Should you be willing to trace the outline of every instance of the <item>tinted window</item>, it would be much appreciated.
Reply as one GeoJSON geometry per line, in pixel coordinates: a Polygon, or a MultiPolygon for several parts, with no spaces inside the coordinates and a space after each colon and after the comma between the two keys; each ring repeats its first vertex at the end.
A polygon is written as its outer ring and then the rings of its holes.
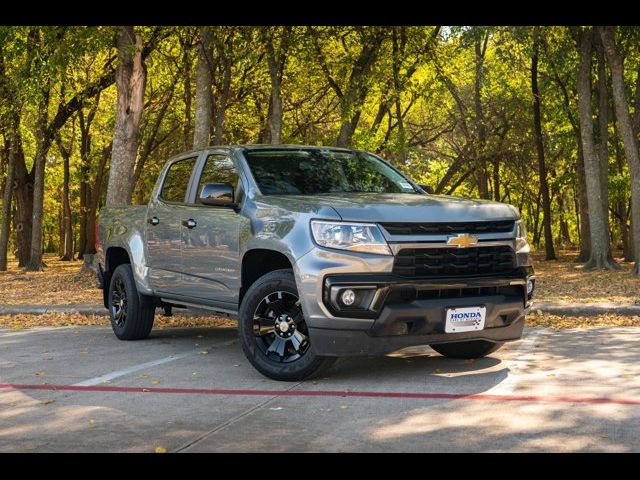
{"type": "Polygon", "coordinates": [[[226,156],[217,154],[213,154],[208,156],[199,181],[198,188],[198,200],[201,191],[204,185],[210,183],[215,183],[230,184],[234,187],[234,191],[238,192],[238,173],[232,160],[226,156]]]}
{"type": "Polygon", "coordinates": [[[404,177],[375,156],[365,153],[344,151],[312,149],[308,150],[258,150],[246,152],[245,156],[262,194],[297,194],[308,195],[326,193],[361,192],[390,193],[418,193],[404,177]]]}
{"type": "Polygon", "coordinates": [[[166,201],[183,203],[188,189],[191,173],[197,159],[195,158],[190,158],[173,163],[170,167],[165,178],[160,197],[166,201]]]}

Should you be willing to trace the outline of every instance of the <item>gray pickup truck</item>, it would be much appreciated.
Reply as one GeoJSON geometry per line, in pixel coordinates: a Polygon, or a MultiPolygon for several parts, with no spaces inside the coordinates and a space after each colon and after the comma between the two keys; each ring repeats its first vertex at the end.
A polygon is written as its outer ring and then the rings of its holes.
{"type": "Polygon", "coordinates": [[[455,358],[478,358],[496,351],[504,342],[519,339],[534,296],[535,277],[523,222],[517,209],[509,204],[430,194],[380,157],[363,151],[324,147],[280,146],[217,147],[186,153],[169,160],[162,170],[147,206],[104,208],[100,212],[98,238],[98,276],[115,335],[122,340],[144,339],[150,334],[157,308],[202,308],[237,319],[241,344],[248,359],[262,375],[291,382],[319,374],[341,356],[382,355],[415,345],[428,345],[443,355],[455,358]]]}

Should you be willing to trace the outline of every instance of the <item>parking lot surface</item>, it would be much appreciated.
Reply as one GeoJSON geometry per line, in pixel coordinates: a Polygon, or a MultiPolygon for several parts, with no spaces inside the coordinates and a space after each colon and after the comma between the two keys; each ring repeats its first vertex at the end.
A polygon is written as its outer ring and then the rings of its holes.
{"type": "Polygon", "coordinates": [[[640,328],[624,327],[565,330],[526,329],[523,340],[509,344],[487,358],[474,361],[445,359],[428,347],[411,348],[385,357],[341,359],[319,379],[296,383],[275,382],[258,374],[243,356],[235,328],[229,327],[154,330],[148,340],[124,343],[115,338],[109,327],[67,327],[0,331],[0,452],[165,452],[434,452],[449,451],[566,452],[571,451],[640,452],[640,328]]]}

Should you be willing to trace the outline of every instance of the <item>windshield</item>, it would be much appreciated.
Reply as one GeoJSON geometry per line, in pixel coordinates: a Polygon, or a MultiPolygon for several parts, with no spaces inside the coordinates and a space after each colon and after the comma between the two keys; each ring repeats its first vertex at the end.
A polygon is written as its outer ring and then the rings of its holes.
{"type": "Polygon", "coordinates": [[[374,156],[363,152],[310,149],[302,150],[261,150],[245,151],[245,157],[257,183],[262,193],[266,195],[311,195],[315,194],[355,192],[362,193],[418,193],[407,180],[406,178],[374,156]]]}

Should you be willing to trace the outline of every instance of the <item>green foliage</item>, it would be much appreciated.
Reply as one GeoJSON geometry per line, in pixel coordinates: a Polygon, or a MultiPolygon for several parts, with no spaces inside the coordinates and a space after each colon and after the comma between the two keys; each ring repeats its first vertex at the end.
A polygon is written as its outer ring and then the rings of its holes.
{"type": "MultiPolygon", "coordinates": [[[[489,197],[512,203],[521,210],[536,242],[540,237],[541,217],[530,82],[533,27],[410,27],[300,26],[292,28],[282,78],[283,122],[282,138],[285,143],[334,145],[343,122],[356,118],[357,124],[351,145],[381,154],[417,181],[456,195],[479,196],[479,173],[485,174],[489,197]],[[362,51],[381,38],[371,70],[356,82],[353,78],[362,51]]],[[[11,108],[20,112],[20,131],[27,169],[32,167],[37,141],[38,105],[48,96],[47,121],[54,119],[59,107],[116,65],[115,27],[0,27],[0,54],[4,64],[0,88],[0,162],[6,163],[11,108]]],[[[145,162],[133,193],[136,202],[146,202],[161,167],[168,158],[191,148],[194,117],[195,75],[199,44],[198,27],[136,27],[149,49],[146,63],[148,71],[145,106],[139,137],[139,163],[145,162]]],[[[539,75],[542,110],[542,126],[552,200],[554,238],[560,237],[563,223],[573,244],[578,242],[577,202],[577,108],[575,81],[578,57],[575,43],[576,27],[542,27],[539,75]]],[[[221,142],[226,144],[259,143],[267,126],[271,85],[266,53],[259,27],[213,27],[213,115],[223,115],[221,142]],[[225,114],[220,111],[227,73],[230,79],[225,114]]],[[[86,166],[82,164],[78,112],[59,131],[65,144],[72,144],[70,196],[76,234],[79,219],[81,179],[92,185],[100,175],[100,162],[110,144],[114,125],[116,90],[114,84],[83,102],[82,113],[85,119],[94,109],[86,166]]],[[[54,144],[46,166],[45,244],[57,249],[63,177],[61,156],[54,144]]],[[[629,100],[634,103],[637,70],[640,65],[639,28],[620,27],[617,35],[625,58],[629,100]]],[[[616,159],[616,131],[610,130],[610,202],[629,202],[629,173],[616,159]]],[[[105,170],[101,189],[103,197],[108,174],[105,170]]],[[[271,27],[277,36],[281,27],[271,27]]]]}

